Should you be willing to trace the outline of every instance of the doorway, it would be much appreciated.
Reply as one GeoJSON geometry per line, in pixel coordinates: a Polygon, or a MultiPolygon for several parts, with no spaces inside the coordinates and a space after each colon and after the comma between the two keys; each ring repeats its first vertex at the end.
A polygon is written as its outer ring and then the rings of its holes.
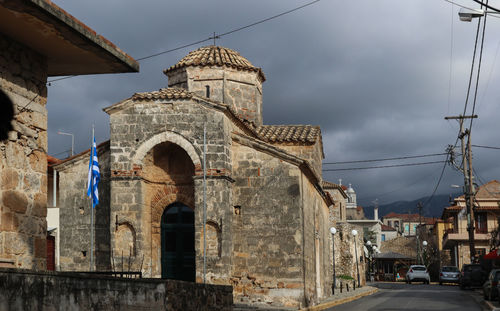
{"type": "Polygon", "coordinates": [[[177,202],[170,205],[164,210],[161,221],[161,262],[162,278],[195,282],[195,251],[194,246],[195,242],[194,221],[194,210],[181,203],[177,202]]]}

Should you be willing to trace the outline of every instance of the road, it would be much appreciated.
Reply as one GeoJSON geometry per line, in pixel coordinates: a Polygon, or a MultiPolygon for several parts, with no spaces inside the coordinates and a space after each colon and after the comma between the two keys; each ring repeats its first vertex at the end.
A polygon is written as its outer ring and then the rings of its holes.
{"type": "Polygon", "coordinates": [[[477,311],[484,310],[480,302],[482,298],[480,293],[472,290],[461,290],[456,286],[451,285],[445,286],[441,286],[432,284],[428,285],[424,285],[420,283],[415,284],[393,283],[375,283],[380,290],[376,293],[351,302],[327,309],[331,311],[338,310],[354,310],[358,311],[365,310],[393,311],[400,310],[411,310],[415,311],[432,310],[438,310],[442,311],[449,310],[477,311]]]}

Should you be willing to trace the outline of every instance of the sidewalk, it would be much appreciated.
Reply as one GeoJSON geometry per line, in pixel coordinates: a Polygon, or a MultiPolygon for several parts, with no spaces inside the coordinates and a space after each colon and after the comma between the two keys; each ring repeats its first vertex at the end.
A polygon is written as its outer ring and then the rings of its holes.
{"type": "Polygon", "coordinates": [[[330,296],[319,304],[318,305],[302,309],[302,311],[315,311],[324,310],[331,307],[349,302],[360,298],[369,295],[376,293],[378,290],[378,288],[367,285],[362,287],[355,290],[351,290],[348,292],[344,289],[342,293],[340,293],[340,289],[337,288],[334,296],[330,296]]]}

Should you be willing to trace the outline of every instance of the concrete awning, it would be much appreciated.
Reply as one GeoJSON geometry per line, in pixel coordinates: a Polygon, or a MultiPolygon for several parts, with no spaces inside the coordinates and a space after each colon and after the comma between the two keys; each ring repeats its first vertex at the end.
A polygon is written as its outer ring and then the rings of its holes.
{"type": "Polygon", "coordinates": [[[0,5],[0,33],[4,34],[47,57],[48,63],[48,76],[96,74],[108,73],[135,72],[139,71],[139,63],[112,43],[94,31],[71,15],[48,0],[1,0],[0,5]]]}

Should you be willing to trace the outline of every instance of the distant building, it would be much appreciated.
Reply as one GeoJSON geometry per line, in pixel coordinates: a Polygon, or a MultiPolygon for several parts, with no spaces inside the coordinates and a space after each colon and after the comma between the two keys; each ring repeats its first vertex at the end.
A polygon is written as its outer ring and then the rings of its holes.
{"type": "Polygon", "coordinates": [[[346,219],[349,220],[358,220],[365,219],[365,216],[364,211],[362,207],[357,205],[357,200],[356,193],[351,184],[349,184],[349,187],[342,186],[345,191],[347,195],[346,210],[346,219]]]}
{"type": "Polygon", "coordinates": [[[436,219],[422,216],[421,218],[419,214],[402,214],[391,212],[381,218],[384,225],[394,228],[403,236],[415,236],[417,231],[418,224],[429,225],[431,228],[436,219]]]}
{"type": "Polygon", "coordinates": [[[381,227],[381,242],[391,240],[399,236],[400,236],[400,234],[395,228],[382,224],[381,227]]]}
{"type": "Polygon", "coordinates": [[[0,142],[0,181],[0,267],[11,267],[41,270],[46,269],[47,235],[47,225],[46,221],[47,209],[47,81],[48,77],[90,74],[133,72],[139,71],[139,64],[117,47],[50,1],[46,0],[5,0],[0,2],[0,88],[13,102],[15,114],[12,123],[14,130],[9,133],[8,140],[0,142]]]}
{"type": "MultiPolygon", "coordinates": [[[[474,218],[475,236],[475,256],[479,257],[490,251],[490,243],[491,233],[497,229],[500,212],[500,182],[493,180],[477,188],[475,199],[474,218]]],[[[445,208],[442,215],[442,220],[452,223],[452,228],[448,228],[444,234],[442,241],[442,248],[450,251],[451,260],[453,265],[461,266],[471,262],[469,246],[469,240],[467,228],[467,218],[466,205],[464,196],[460,196],[454,199],[454,205],[445,208]]]]}

